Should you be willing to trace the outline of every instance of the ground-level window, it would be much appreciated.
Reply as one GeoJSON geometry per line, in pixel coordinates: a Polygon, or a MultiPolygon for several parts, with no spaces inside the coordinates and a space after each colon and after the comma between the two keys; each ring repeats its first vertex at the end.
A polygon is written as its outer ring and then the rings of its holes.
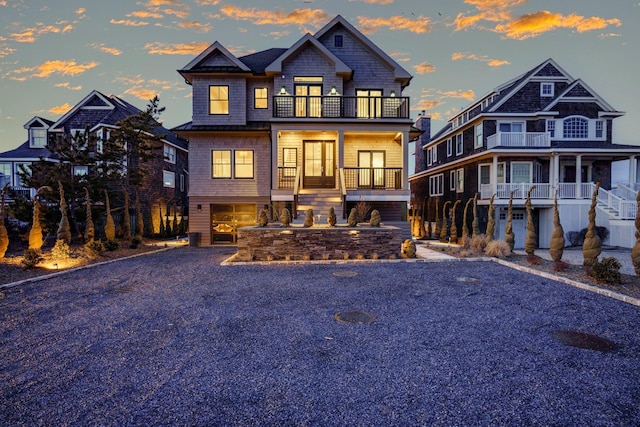
{"type": "Polygon", "coordinates": [[[460,193],[464,191],[464,170],[463,168],[459,168],[456,172],[456,179],[457,177],[456,186],[456,193],[460,193]]]}
{"type": "Polygon", "coordinates": [[[456,187],[456,172],[457,171],[453,170],[448,173],[450,173],[449,184],[449,190],[451,191],[455,191],[456,187]]]}
{"type": "Polygon", "coordinates": [[[171,188],[175,188],[175,173],[170,171],[163,171],[163,186],[166,187],[171,188]]]}
{"type": "Polygon", "coordinates": [[[237,243],[237,229],[241,227],[255,225],[256,222],[257,204],[211,204],[211,244],[230,244],[237,243]]]}
{"type": "Polygon", "coordinates": [[[443,180],[444,174],[440,174],[429,177],[429,194],[432,196],[439,196],[444,194],[443,189],[443,180]]]}
{"type": "Polygon", "coordinates": [[[4,163],[0,163],[0,188],[3,188],[6,184],[10,184],[11,186],[12,164],[9,162],[2,162],[4,163]]]}

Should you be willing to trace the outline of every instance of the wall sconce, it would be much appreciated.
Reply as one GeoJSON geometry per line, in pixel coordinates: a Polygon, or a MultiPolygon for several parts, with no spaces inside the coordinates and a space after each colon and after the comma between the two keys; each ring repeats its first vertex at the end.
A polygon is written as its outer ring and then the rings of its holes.
{"type": "Polygon", "coordinates": [[[335,86],[332,86],[330,93],[331,95],[335,95],[337,94],[337,90],[335,86]]]}
{"type": "Polygon", "coordinates": [[[203,205],[199,204],[197,206],[197,211],[200,212],[202,211],[202,206],[203,205]]]}
{"type": "Polygon", "coordinates": [[[348,234],[353,236],[357,236],[359,235],[359,231],[357,230],[352,230],[348,231],[348,234]]]}
{"type": "Polygon", "coordinates": [[[392,97],[395,97],[396,96],[395,91],[392,90],[390,93],[391,98],[392,97]]]}
{"type": "Polygon", "coordinates": [[[282,86],[280,90],[280,94],[283,95],[287,94],[286,93],[286,89],[285,86],[282,86]]]}
{"type": "Polygon", "coordinates": [[[279,234],[284,235],[292,235],[293,233],[293,231],[291,230],[283,230],[282,232],[281,230],[279,234]]]}

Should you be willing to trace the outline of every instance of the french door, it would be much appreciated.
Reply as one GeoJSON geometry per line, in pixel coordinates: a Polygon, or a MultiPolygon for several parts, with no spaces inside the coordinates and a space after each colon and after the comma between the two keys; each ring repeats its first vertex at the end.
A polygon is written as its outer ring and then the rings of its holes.
{"type": "Polygon", "coordinates": [[[335,188],[335,158],[334,153],[335,145],[334,141],[304,141],[304,147],[303,184],[304,188],[335,188]]]}

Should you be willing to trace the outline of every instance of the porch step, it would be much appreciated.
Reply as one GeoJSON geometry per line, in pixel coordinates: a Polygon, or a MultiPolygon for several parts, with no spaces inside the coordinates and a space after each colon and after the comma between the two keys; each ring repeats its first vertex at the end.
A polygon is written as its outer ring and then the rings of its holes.
{"type": "Polygon", "coordinates": [[[299,194],[298,199],[297,212],[298,210],[298,218],[304,218],[307,209],[313,209],[315,215],[320,215],[326,219],[329,213],[330,207],[333,207],[337,218],[342,218],[343,213],[342,198],[340,192],[335,190],[328,191],[326,190],[321,190],[317,192],[311,193],[308,190],[303,193],[299,194]]]}

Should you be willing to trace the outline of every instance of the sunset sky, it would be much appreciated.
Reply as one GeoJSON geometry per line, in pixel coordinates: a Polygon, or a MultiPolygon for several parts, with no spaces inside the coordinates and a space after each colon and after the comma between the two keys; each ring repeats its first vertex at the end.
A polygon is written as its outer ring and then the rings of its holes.
{"type": "Polygon", "coordinates": [[[160,118],[170,128],[191,120],[191,89],[176,72],[216,40],[237,56],[276,47],[288,48],[307,32],[314,33],[339,13],[415,76],[403,94],[411,97],[413,119],[423,110],[432,117],[435,133],[453,113],[496,87],[552,57],[574,78],[581,78],[615,108],[628,114],[614,122],[615,143],[640,144],[640,1],[634,0],[346,0],[147,0],[131,1],[115,0],[51,1],[43,0],[0,0],[0,152],[15,148],[28,138],[22,126],[35,115],[55,120],[93,90],[120,96],[143,110],[148,99],[157,94],[166,110],[160,118]]]}

